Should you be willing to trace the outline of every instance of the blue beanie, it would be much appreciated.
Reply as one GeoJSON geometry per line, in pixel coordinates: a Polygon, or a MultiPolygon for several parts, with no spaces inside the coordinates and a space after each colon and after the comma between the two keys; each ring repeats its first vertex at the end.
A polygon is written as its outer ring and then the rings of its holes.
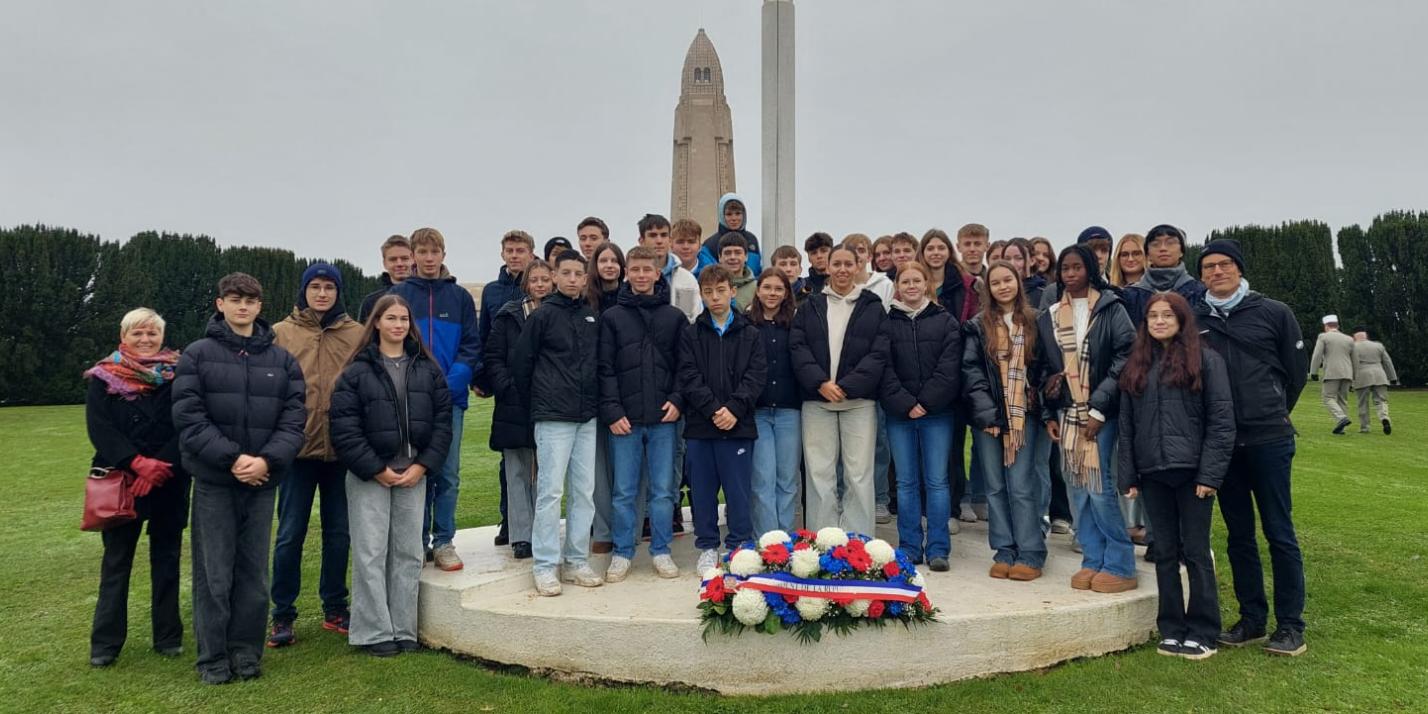
{"type": "Polygon", "coordinates": [[[317,278],[323,278],[333,281],[336,285],[339,297],[338,305],[343,288],[343,281],[341,273],[335,266],[324,262],[316,262],[307,267],[302,274],[297,297],[297,308],[306,310],[309,306],[306,297],[306,288],[311,281],[317,278]]]}
{"type": "Polygon", "coordinates": [[[1104,239],[1109,241],[1112,239],[1108,230],[1103,227],[1093,225],[1083,230],[1078,236],[1076,243],[1079,245],[1095,239],[1104,239]]]}

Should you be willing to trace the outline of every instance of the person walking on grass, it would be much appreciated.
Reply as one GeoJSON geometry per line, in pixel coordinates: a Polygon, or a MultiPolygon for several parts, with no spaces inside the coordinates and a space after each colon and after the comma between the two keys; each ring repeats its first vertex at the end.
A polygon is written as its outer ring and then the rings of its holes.
{"type": "Polygon", "coordinates": [[[1162,638],[1157,649],[1160,654],[1198,660],[1215,655],[1220,625],[1217,587],[1209,540],[1214,497],[1220,487],[1234,448],[1235,434],[1234,408],[1225,361],[1211,349],[1202,346],[1188,301],[1176,293],[1162,292],[1152,297],[1120,381],[1118,490],[1130,499],[1141,502],[1157,537],[1151,546],[1160,552],[1154,557],[1159,595],[1158,629],[1162,638]],[[1190,589],[1188,607],[1182,590],[1180,564],[1186,564],[1190,589]]]}
{"type": "Polygon", "coordinates": [[[190,477],[180,461],[179,436],[172,421],[172,385],[180,353],[164,347],[165,320],[150,308],[135,308],[121,318],[118,348],[84,373],[88,382],[85,412],[87,431],[95,452],[91,462],[92,469],[122,469],[134,475],[129,487],[138,518],[101,532],[104,552],[90,639],[90,665],[103,668],[114,664],[127,639],[128,599],[131,570],[144,525],[148,523],[152,649],[168,658],[182,655],[183,624],[179,608],[181,536],[188,517],[190,477]]]}
{"type": "Polygon", "coordinates": [[[296,358],[274,343],[274,331],[260,316],[263,290],[256,278],[234,272],[219,280],[215,314],[208,323],[205,336],[189,345],[178,360],[173,388],[173,424],[179,431],[183,467],[194,477],[192,504],[193,613],[198,652],[196,668],[203,683],[218,684],[260,677],[269,591],[268,566],[276,489],[305,442],[305,382],[296,358]]]}
{"type": "Polygon", "coordinates": [[[1355,368],[1354,387],[1358,392],[1358,413],[1361,433],[1369,433],[1369,405],[1370,397],[1375,402],[1378,416],[1385,436],[1393,432],[1388,410],[1388,385],[1398,383],[1398,377],[1389,354],[1381,343],[1370,340],[1365,329],[1361,328],[1355,331],[1353,353],[1355,368]]]}
{"type": "Polygon", "coordinates": [[[1347,410],[1347,399],[1350,387],[1355,381],[1355,339],[1339,331],[1339,321],[1337,315],[1327,315],[1322,318],[1323,332],[1317,337],[1310,361],[1309,372],[1312,379],[1316,381],[1322,380],[1321,396],[1325,407],[1336,423],[1331,433],[1341,436],[1351,423],[1347,410]]]}
{"type": "Polygon", "coordinates": [[[1232,240],[1209,242],[1200,255],[1200,272],[1208,290],[1194,309],[1202,337],[1228,364],[1236,418],[1236,446],[1219,494],[1221,514],[1226,525],[1228,554],[1241,619],[1218,637],[1221,644],[1238,647],[1264,641],[1269,612],[1256,529],[1255,513],[1269,546],[1274,584],[1274,612],[1278,625],[1263,648],[1270,654],[1293,656],[1305,652],[1303,611],[1305,594],[1304,563],[1292,520],[1291,476],[1296,432],[1289,418],[1307,381],[1308,364],[1298,323],[1290,307],[1250,290],[1240,245],[1232,240]]]}
{"type": "Polygon", "coordinates": [[[359,343],[333,392],[330,415],[333,447],[347,471],[345,477],[353,559],[352,613],[348,635],[348,642],[380,658],[418,649],[418,596],[423,557],[421,522],[425,506],[425,477],[443,466],[452,441],[451,400],[445,377],[413,328],[409,306],[400,297],[389,295],[377,300],[359,343]]]}

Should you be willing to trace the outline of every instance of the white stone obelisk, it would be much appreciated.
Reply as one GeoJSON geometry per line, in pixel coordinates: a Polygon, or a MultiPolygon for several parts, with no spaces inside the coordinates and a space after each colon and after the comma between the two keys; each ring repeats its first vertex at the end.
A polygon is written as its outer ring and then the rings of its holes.
{"type": "Polygon", "coordinates": [[[762,138],[762,221],[761,242],[766,255],[779,245],[797,245],[794,233],[795,202],[794,197],[795,186],[794,173],[795,165],[794,0],[764,0],[762,11],[762,138]]]}

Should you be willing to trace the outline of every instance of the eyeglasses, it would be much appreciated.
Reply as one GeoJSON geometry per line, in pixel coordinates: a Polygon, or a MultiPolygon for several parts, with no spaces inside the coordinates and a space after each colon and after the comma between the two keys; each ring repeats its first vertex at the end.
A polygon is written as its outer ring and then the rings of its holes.
{"type": "Polygon", "coordinates": [[[1222,260],[1224,261],[1219,261],[1201,264],[1201,273],[1209,273],[1227,269],[1235,264],[1233,260],[1222,260]]]}

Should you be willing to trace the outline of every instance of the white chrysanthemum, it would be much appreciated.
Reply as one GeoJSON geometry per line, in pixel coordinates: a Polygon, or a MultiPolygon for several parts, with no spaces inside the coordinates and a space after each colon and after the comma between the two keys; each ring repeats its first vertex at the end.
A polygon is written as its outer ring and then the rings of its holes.
{"type": "Polygon", "coordinates": [[[754,627],[763,623],[769,613],[767,604],[762,593],[751,589],[741,589],[733,596],[732,605],[734,616],[738,621],[746,626],[754,627]]]}
{"type": "Polygon", "coordinates": [[[925,580],[922,574],[919,572],[912,578],[911,583],[912,585],[918,587],[925,587],[925,580]]]}
{"type": "Polygon", "coordinates": [[[744,548],[734,553],[729,562],[729,570],[733,575],[745,577],[762,572],[763,568],[762,558],[755,550],[744,548]]]}
{"type": "Polygon", "coordinates": [[[869,541],[865,545],[865,549],[872,561],[872,565],[876,568],[880,569],[886,564],[896,559],[896,553],[893,547],[887,541],[880,539],[874,539],[869,541]]]}
{"type": "Polygon", "coordinates": [[[796,601],[795,605],[801,617],[806,621],[816,621],[823,617],[827,612],[831,603],[829,599],[810,597],[801,597],[796,601]]]}
{"type": "Polygon", "coordinates": [[[764,534],[758,541],[758,548],[763,549],[775,544],[779,544],[784,543],[790,540],[789,534],[782,530],[773,530],[764,534]]]}
{"type": "Polygon", "coordinates": [[[815,542],[819,549],[827,551],[837,547],[847,545],[848,539],[846,532],[840,528],[834,527],[821,528],[817,533],[815,542]]]}
{"type": "Polygon", "coordinates": [[[847,604],[844,609],[851,616],[856,618],[865,616],[872,601],[863,599],[854,600],[847,604]]]}
{"type": "Polygon", "coordinates": [[[724,577],[725,573],[721,567],[716,566],[716,567],[706,570],[701,576],[703,580],[711,580],[724,577]]]}
{"type": "Polygon", "coordinates": [[[806,549],[794,551],[791,557],[790,566],[791,572],[796,576],[802,578],[812,578],[822,569],[819,561],[820,553],[811,547],[806,549]]]}

